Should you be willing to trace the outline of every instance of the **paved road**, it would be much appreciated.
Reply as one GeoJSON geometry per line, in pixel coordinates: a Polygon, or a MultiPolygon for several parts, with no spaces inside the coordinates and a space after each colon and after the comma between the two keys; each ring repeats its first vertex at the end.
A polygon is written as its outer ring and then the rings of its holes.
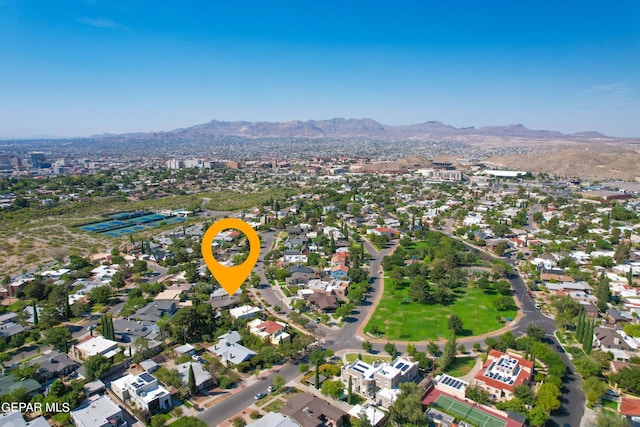
{"type": "Polygon", "coordinates": [[[232,417],[255,402],[255,395],[260,392],[266,392],[267,387],[272,384],[273,378],[278,373],[284,377],[288,383],[299,375],[299,366],[291,364],[285,364],[277,373],[275,372],[261,380],[232,395],[198,415],[197,417],[203,421],[209,426],[215,426],[232,417]]]}
{"type": "MultiPolygon", "coordinates": [[[[315,328],[315,334],[320,340],[321,344],[334,350],[361,350],[363,339],[356,334],[360,326],[374,306],[375,301],[382,290],[383,278],[379,275],[381,259],[392,252],[395,246],[390,245],[379,252],[365,240],[365,248],[372,256],[370,267],[372,287],[363,304],[357,308],[340,330],[328,328],[323,325],[309,325],[315,328]]],[[[578,427],[584,412],[585,398],[580,386],[580,380],[566,354],[559,353],[569,368],[568,379],[563,388],[562,407],[552,416],[549,425],[578,427]]],[[[534,323],[542,327],[547,333],[547,338],[553,341],[553,346],[559,346],[554,334],[556,328],[554,320],[547,317],[535,308],[535,302],[527,293],[528,289],[520,277],[515,274],[510,280],[514,291],[522,309],[522,318],[514,324],[512,330],[516,336],[524,335],[529,324],[534,323]]],[[[255,394],[265,389],[271,382],[273,373],[267,379],[254,384],[224,400],[223,404],[217,405],[200,414],[199,418],[211,426],[219,424],[253,403],[255,394]]],[[[264,255],[271,250],[275,237],[274,231],[261,234],[263,246],[255,272],[260,275],[262,284],[269,283],[264,275],[264,255]]],[[[261,296],[272,305],[279,305],[285,314],[290,311],[271,287],[260,288],[261,296]]],[[[280,372],[288,381],[298,376],[298,366],[288,364],[280,372]]],[[[468,348],[477,342],[484,346],[484,338],[463,341],[468,348]]],[[[374,351],[382,352],[384,345],[377,342],[374,346],[374,351]]],[[[406,353],[406,345],[396,344],[398,351],[406,353]]],[[[515,261],[506,260],[513,265],[515,261]]]]}

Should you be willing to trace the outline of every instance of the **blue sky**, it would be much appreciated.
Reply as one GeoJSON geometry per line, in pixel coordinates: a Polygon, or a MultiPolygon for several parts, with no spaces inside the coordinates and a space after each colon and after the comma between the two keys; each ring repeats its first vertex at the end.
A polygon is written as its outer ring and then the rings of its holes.
{"type": "Polygon", "coordinates": [[[369,117],[386,124],[396,125],[438,120],[458,127],[521,123],[530,128],[568,131],[597,130],[610,135],[640,137],[640,4],[637,0],[595,1],[412,1],[226,1],[0,0],[0,138],[42,136],[83,136],[108,132],[157,131],[189,126],[213,120],[277,121],[369,117]]]}

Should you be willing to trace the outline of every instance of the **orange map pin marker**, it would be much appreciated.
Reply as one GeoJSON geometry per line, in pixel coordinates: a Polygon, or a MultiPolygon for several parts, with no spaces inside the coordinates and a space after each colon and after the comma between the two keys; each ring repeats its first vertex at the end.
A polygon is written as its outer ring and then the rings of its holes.
{"type": "Polygon", "coordinates": [[[203,257],[206,264],[212,274],[229,295],[233,295],[238,289],[250,274],[258,259],[260,251],[260,240],[258,234],[249,224],[242,220],[234,218],[226,218],[216,222],[209,227],[203,236],[201,248],[203,257]],[[242,265],[228,267],[220,264],[214,257],[212,249],[213,240],[217,234],[226,229],[235,229],[244,233],[248,239],[250,247],[248,257],[242,265]]]}

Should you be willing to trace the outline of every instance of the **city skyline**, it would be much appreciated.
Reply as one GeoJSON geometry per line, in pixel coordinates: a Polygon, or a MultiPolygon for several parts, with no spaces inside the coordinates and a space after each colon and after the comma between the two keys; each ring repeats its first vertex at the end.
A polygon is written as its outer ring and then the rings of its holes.
{"type": "Polygon", "coordinates": [[[635,1],[620,1],[613,8],[597,2],[558,4],[544,1],[533,6],[497,1],[480,4],[465,3],[405,2],[391,6],[382,2],[327,3],[310,5],[298,2],[222,4],[191,2],[189,8],[173,3],[159,5],[149,2],[126,4],[96,1],[32,2],[28,5],[0,0],[0,48],[4,64],[0,71],[0,115],[0,139],[46,136],[70,137],[109,133],[165,131],[215,120],[278,121],[369,117],[387,125],[405,125],[435,120],[457,127],[522,124],[531,129],[557,130],[566,133],[592,130],[619,137],[640,136],[640,72],[640,58],[637,54],[640,30],[636,24],[640,7],[635,1]]]}

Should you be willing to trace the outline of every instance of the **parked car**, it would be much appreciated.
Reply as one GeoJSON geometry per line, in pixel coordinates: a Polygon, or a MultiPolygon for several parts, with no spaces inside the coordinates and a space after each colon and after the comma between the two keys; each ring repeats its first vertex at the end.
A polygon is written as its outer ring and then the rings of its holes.
{"type": "Polygon", "coordinates": [[[270,385],[267,389],[267,392],[272,393],[270,392],[274,392],[276,388],[275,387],[274,385],[270,385]]]}
{"type": "Polygon", "coordinates": [[[265,397],[268,394],[265,392],[260,392],[255,395],[255,400],[259,400],[265,397]]]}
{"type": "Polygon", "coordinates": [[[535,306],[536,309],[540,310],[541,308],[541,306],[540,305],[536,303],[535,306]]]}

